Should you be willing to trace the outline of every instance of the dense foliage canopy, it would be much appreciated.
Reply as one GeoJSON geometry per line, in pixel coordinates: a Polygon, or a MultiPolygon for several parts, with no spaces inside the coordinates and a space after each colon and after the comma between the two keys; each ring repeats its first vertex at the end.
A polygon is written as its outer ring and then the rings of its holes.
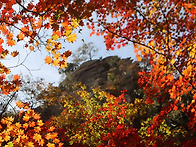
{"type": "MultiPolygon", "coordinates": [[[[196,4],[194,0],[91,0],[87,1],[83,0],[41,0],[37,1],[11,0],[0,0],[0,56],[1,60],[5,60],[11,57],[15,58],[26,51],[31,52],[37,50],[47,50],[50,55],[45,58],[45,63],[62,68],[66,68],[67,64],[66,59],[71,55],[71,51],[64,49],[64,41],[74,43],[77,38],[77,29],[80,33],[81,26],[86,26],[92,30],[90,36],[94,34],[104,36],[106,48],[109,50],[119,49],[129,43],[133,43],[135,52],[138,60],[148,59],[152,68],[139,72],[140,78],[138,82],[143,90],[144,96],[143,100],[135,100],[135,103],[128,104],[123,100],[123,96],[116,97],[107,95],[103,92],[95,91],[95,95],[91,98],[82,86],[77,93],[84,99],[85,103],[74,102],[74,97],[62,97],[62,103],[64,103],[66,115],[60,116],[63,118],[44,123],[36,113],[27,106],[29,105],[21,102],[17,103],[18,107],[27,110],[19,113],[20,118],[6,117],[1,112],[0,135],[0,144],[8,146],[53,146],[57,145],[62,146],[61,142],[73,144],[93,145],[102,146],[153,146],[160,144],[167,145],[172,143],[176,146],[180,144],[190,146],[196,144],[196,104],[196,14],[196,4]],[[134,118],[144,114],[144,108],[151,113],[155,106],[159,108],[156,112],[139,119],[140,127],[136,129],[131,123],[134,118]],[[20,42],[24,42],[24,51],[18,50],[14,47],[20,42]],[[105,103],[101,104],[95,101],[101,97],[105,99],[105,103]],[[69,116],[75,124],[69,122],[69,116]],[[187,121],[179,121],[185,117],[187,121]],[[59,126],[59,120],[63,120],[60,124],[65,123],[59,126]],[[144,99],[146,104],[142,104],[144,99]],[[78,117],[82,119],[76,121],[78,117]],[[73,111],[77,112],[75,115],[73,111]]],[[[0,88],[3,95],[11,94],[19,89],[21,83],[20,76],[14,75],[13,80],[8,79],[11,70],[0,62],[0,88]]]]}

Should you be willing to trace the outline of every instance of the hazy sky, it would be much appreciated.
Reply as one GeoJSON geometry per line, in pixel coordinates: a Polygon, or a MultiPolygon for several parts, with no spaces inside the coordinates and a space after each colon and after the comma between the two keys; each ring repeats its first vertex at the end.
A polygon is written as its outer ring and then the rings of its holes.
{"type": "MultiPolygon", "coordinates": [[[[42,78],[46,80],[48,82],[55,83],[56,86],[59,83],[61,79],[61,75],[59,75],[58,70],[58,68],[50,65],[45,64],[44,58],[47,56],[47,53],[43,47],[42,51],[32,52],[31,53],[27,58],[23,64],[27,67],[22,66],[11,68],[12,74],[17,74],[28,75],[32,78],[34,79],[38,78],[42,78]],[[30,72],[26,69],[30,69],[30,72]]],[[[133,45],[129,44],[122,48],[114,50],[115,51],[107,51],[104,42],[103,36],[98,36],[94,35],[90,37],[90,32],[92,31],[85,27],[84,26],[82,33],[77,36],[78,38],[76,42],[63,44],[64,48],[73,52],[84,43],[82,41],[83,38],[85,43],[93,42],[96,47],[98,48],[98,52],[94,58],[96,58],[117,55],[123,58],[130,57],[135,58],[135,54],[133,50],[133,45]]],[[[11,66],[15,66],[19,61],[19,63],[23,61],[26,55],[26,54],[23,55],[21,55],[18,57],[19,58],[2,61],[4,63],[10,67],[11,66]]],[[[16,46],[17,50],[23,50],[24,54],[27,51],[22,47],[23,45],[24,44],[20,43],[16,46]]],[[[67,60],[70,61],[71,58],[67,60]]]]}

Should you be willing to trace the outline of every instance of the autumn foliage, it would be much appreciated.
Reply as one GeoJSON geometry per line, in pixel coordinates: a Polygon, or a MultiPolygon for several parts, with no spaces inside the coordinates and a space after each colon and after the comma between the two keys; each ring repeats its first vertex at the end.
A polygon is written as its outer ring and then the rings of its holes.
{"type": "Polygon", "coordinates": [[[26,111],[22,111],[19,113],[19,117],[15,118],[15,120],[12,116],[10,117],[4,117],[1,119],[0,126],[1,131],[0,136],[0,145],[3,146],[27,146],[31,147],[36,146],[46,146],[50,147],[55,146],[63,146],[63,143],[61,143],[56,130],[58,128],[56,128],[48,123],[44,123],[40,118],[39,114],[36,113],[28,107],[28,104],[24,104],[20,101],[18,101],[16,105],[20,108],[26,109],[26,111]]]}
{"type": "MultiPolygon", "coordinates": [[[[132,42],[138,61],[145,60],[149,60],[150,66],[139,73],[140,77],[138,82],[144,94],[143,99],[136,99],[134,103],[127,103],[124,99],[123,93],[119,98],[94,89],[94,97],[90,97],[88,93],[82,85],[77,94],[86,102],[75,101],[74,97],[65,97],[61,99],[64,104],[64,110],[62,115],[50,122],[43,122],[37,113],[22,102],[17,103],[18,107],[25,110],[19,113],[19,118],[0,115],[0,142],[2,146],[63,146],[63,142],[70,142],[68,144],[96,146],[157,146],[161,144],[166,146],[171,144],[175,145],[194,146],[196,143],[196,79],[196,5],[195,1],[187,0],[118,0],[91,0],[87,1],[83,0],[45,0],[33,1],[11,0],[0,0],[0,56],[1,60],[5,61],[10,58],[14,58],[18,57],[25,52],[29,53],[38,50],[45,50],[49,53],[45,58],[45,63],[60,68],[66,68],[67,64],[66,60],[71,54],[70,50],[65,50],[64,42],[73,43],[76,41],[78,28],[85,26],[92,30],[89,36],[95,35],[104,37],[107,50],[119,49],[132,42]],[[24,50],[17,49],[18,43],[23,43],[24,50]],[[134,126],[133,122],[135,119],[139,126],[134,126]],[[146,117],[142,117],[145,113],[146,117]]],[[[19,75],[14,75],[12,79],[7,77],[11,74],[9,68],[0,62],[0,90],[1,94],[6,95],[15,92],[19,89],[21,83],[19,75]]]]}

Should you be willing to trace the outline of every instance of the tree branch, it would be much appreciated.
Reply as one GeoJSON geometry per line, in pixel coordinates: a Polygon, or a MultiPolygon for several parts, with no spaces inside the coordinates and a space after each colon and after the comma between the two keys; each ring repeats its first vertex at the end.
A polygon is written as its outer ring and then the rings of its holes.
{"type": "Polygon", "coordinates": [[[8,106],[15,96],[16,94],[16,92],[13,93],[13,94],[6,104],[6,105],[3,106],[3,110],[0,114],[0,121],[1,119],[3,116],[3,115],[6,111],[8,106]]]}

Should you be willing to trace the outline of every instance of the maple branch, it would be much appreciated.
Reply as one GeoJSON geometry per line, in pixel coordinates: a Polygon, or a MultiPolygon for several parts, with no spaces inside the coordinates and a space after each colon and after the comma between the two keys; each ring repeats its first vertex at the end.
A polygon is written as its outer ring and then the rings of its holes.
{"type": "Polygon", "coordinates": [[[142,12],[141,12],[136,8],[135,7],[135,11],[139,13],[143,18],[144,19],[151,24],[155,25],[154,24],[154,23],[147,19],[142,12]]]}
{"type": "Polygon", "coordinates": [[[28,9],[24,6],[17,0],[14,1],[21,6],[25,11],[29,12],[42,16],[42,14],[36,12],[28,9]]]}
{"type": "MultiPolygon", "coordinates": [[[[109,27],[102,25],[105,29],[114,35],[118,35],[116,36],[126,39],[127,41],[131,41],[129,42],[135,43],[148,48],[154,51],[155,51],[155,53],[162,55],[165,57],[166,57],[167,61],[171,60],[170,59],[170,55],[166,55],[162,53],[159,52],[153,48],[143,43],[133,40],[132,40],[127,37],[122,35],[122,32],[121,34],[114,32],[109,29],[109,27]]],[[[175,69],[177,70],[180,75],[184,77],[184,76],[174,64],[172,64],[175,69]]],[[[189,84],[194,88],[192,89],[196,89],[196,88],[193,84],[193,83],[189,81],[189,84]]]]}
{"type": "MultiPolygon", "coordinates": [[[[42,40],[39,35],[40,30],[41,32],[41,27],[39,30],[37,34],[35,34],[37,35],[33,37],[33,35],[29,35],[29,34],[18,27],[16,26],[12,23],[7,22],[2,20],[0,20],[0,23],[4,23],[8,25],[9,26],[11,26],[20,31],[31,38],[35,41],[38,42],[38,40],[34,38],[37,37],[38,38],[40,42],[44,45],[46,45],[42,40]]],[[[42,21],[42,23],[43,23],[43,22],[42,21]]]]}
{"type": "MultiPolygon", "coordinates": [[[[28,56],[29,56],[31,52],[29,52],[21,63],[18,63],[17,65],[9,67],[7,68],[13,68],[23,65],[23,64],[26,60],[28,56]]],[[[20,59],[19,58],[19,60],[20,60],[20,59]]]]}
{"type": "Polygon", "coordinates": [[[3,106],[3,109],[1,113],[0,114],[0,120],[3,116],[3,115],[7,109],[8,106],[15,96],[16,94],[16,92],[13,93],[13,94],[6,104],[6,105],[3,106]]]}
{"type": "Polygon", "coordinates": [[[28,9],[24,6],[17,0],[14,1],[18,4],[20,5],[18,6],[21,6],[25,11],[36,14],[36,15],[43,16],[48,12],[49,12],[50,8],[46,8],[48,9],[43,13],[41,13],[41,14],[35,11],[33,11],[28,9]]]}
{"type": "Polygon", "coordinates": [[[166,57],[168,56],[164,54],[159,52],[153,48],[143,43],[133,40],[132,40],[127,37],[122,35],[122,34],[123,33],[119,34],[110,30],[109,27],[104,27],[106,26],[102,25],[105,29],[114,35],[118,35],[117,36],[127,40],[128,41],[133,42],[131,43],[135,43],[139,45],[143,46],[152,50],[156,52],[156,53],[164,56],[166,57]]]}
{"type": "Polygon", "coordinates": [[[13,110],[16,115],[17,113],[13,106],[9,103],[9,105],[13,110]]]}
{"type": "MultiPolygon", "coordinates": [[[[169,23],[167,18],[165,14],[162,9],[162,7],[160,3],[160,0],[158,0],[159,5],[160,7],[161,13],[162,13],[164,18],[165,18],[167,26],[167,42],[166,42],[168,50],[168,55],[170,51],[169,43],[170,41],[169,36],[171,33],[170,32],[169,23]]],[[[155,6],[156,8],[156,5],[155,6]]]]}
{"type": "Polygon", "coordinates": [[[13,24],[10,23],[2,20],[0,20],[0,23],[4,23],[8,25],[8,26],[12,26],[16,29],[20,31],[25,34],[31,38],[36,41],[39,41],[36,39],[34,39],[36,38],[31,35],[27,35],[29,34],[26,32],[25,32],[13,24]]]}
{"type": "Polygon", "coordinates": [[[33,76],[31,72],[32,71],[37,71],[41,69],[41,67],[38,69],[29,69],[24,63],[28,57],[32,52],[29,52],[24,59],[24,60],[16,65],[8,67],[9,68],[15,68],[20,66],[24,66],[29,72],[31,76],[33,76]]]}

